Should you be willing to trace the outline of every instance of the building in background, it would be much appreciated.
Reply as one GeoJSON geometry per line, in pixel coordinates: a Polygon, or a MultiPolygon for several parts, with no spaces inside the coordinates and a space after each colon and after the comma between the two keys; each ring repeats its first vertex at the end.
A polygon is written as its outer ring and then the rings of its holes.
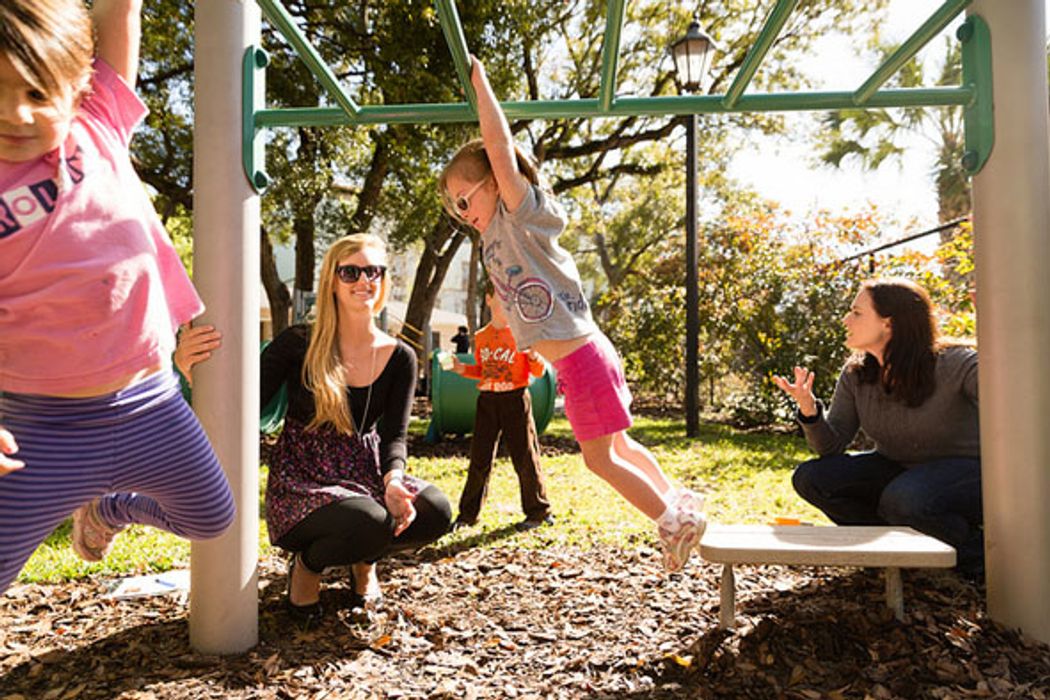
{"type": "MultiPolygon", "coordinates": [[[[450,339],[460,325],[468,325],[466,311],[470,253],[470,245],[463,245],[457,253],[447,273],[430,319],[432,346],[426,350],[437,348],[451,349],[450,339]]],[[[389,273],[392,283],[387,308],[386,320],[388,332],[396,335],[400,332],[420,255],[417,247],[400,253],[391,251],[389,257],[389,273]]],[[[294,297],[295,253],[293,243],[273,245],[274,255],[278,274],[294,297]]],[[[260,326],[262,339],[272,338],[272,323],[269,305],[265,290],[261,290],[260,326]]],[[[308,311],[312,304],[312,297],[308,295],[302,305],[308,311]]],[[[408,334],[411,339],[417,334],[408,334]]],[[[322,259],[318,256],[318,265],[322,259]]]]}

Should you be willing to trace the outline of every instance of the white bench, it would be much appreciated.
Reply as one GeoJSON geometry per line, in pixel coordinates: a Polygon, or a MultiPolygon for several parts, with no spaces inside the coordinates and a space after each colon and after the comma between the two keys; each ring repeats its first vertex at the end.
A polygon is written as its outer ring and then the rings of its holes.
{"type": "Polygon", "coordinates": [[[710,523],[700,543],[699,552],[705,560],[722,564],[720,626],[725,629],[733,629],[735,614],[735,588],[733,565],[740,564],[881,567],[886,568],[886,603],[900,620],[903,616],[903,594],[899,568],[926,568],[953,567],[957,561],[954,547],[907,527],[841,526],[820,527],[814,526],[723,525],[710,523]]]}

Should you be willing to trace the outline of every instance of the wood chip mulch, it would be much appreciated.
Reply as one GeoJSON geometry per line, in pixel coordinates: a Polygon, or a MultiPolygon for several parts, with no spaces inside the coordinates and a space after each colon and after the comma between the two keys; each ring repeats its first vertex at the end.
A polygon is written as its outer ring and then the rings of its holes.
{"type": "Polygon", "coordinates": [[[718,568],[694,560],[684,575],[662,573],[657,553],[650,548],[528,551],[508,547],[480,550],[464,546],[459,551],[433,550],[397,557],[379,566],[387,599],[375,612],[345,610],[349,589],[340,575],[328,576],[322,598],[330,613],[316,629],[298,630],[282,608],[284,564],[275,557],[260,562],[259,643],[251,652],[224,657],[199,654],[189,647],[185,594],[116,601],[103,599],[104,582],[92,580],[59,585],[16,585],[0,598],[0,700],[124,698],[340,698],[427,699],[450,698],[781,698],[813,700],[919,698],[1050,698],[1050,649],[987,619],[982,591],[946,573],[904,571],[906,619],[898,623],[885,607],[881,570],[738,567],[738,628],[732,632],[718,630],[718,568]]]}

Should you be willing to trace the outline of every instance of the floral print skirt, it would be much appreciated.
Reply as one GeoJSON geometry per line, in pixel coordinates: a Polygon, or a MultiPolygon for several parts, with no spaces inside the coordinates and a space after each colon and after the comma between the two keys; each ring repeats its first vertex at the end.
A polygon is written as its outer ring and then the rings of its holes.
{"type": "MultiPolygon", "coordinates": [[[[379,438],[374,429],[362,435],[347,436],[326,428],[308,431],[303,423],[286,417],[283,430],[272,452],[265,501],[270,542],[274,543],[308,515],[320,507],[352,497],[368,497],[385,506],[384,495],[385,489],[379,466],[379,438]]],[[[426,485],[407,475],[403,483],[414,495],[426,485]]]]}

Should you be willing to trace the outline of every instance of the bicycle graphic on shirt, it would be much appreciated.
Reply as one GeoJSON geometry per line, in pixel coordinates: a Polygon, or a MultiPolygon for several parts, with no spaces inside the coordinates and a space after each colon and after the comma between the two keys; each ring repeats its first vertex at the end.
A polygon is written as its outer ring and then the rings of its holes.
{"type": "MultiPolygon", "coordinates": [[[[515,284],[502,282],[496,279],[492,280],[497,293],[507,309],[515,309],[522,320],[528,323],[536,323],[544,321],[552,315],[554,308],[553,295],[549,284],[540,278],[531,277],[526,278],[515,284]]],[[[507,271],[512,275],[520,271],[520,268],[507,271]]]]}

